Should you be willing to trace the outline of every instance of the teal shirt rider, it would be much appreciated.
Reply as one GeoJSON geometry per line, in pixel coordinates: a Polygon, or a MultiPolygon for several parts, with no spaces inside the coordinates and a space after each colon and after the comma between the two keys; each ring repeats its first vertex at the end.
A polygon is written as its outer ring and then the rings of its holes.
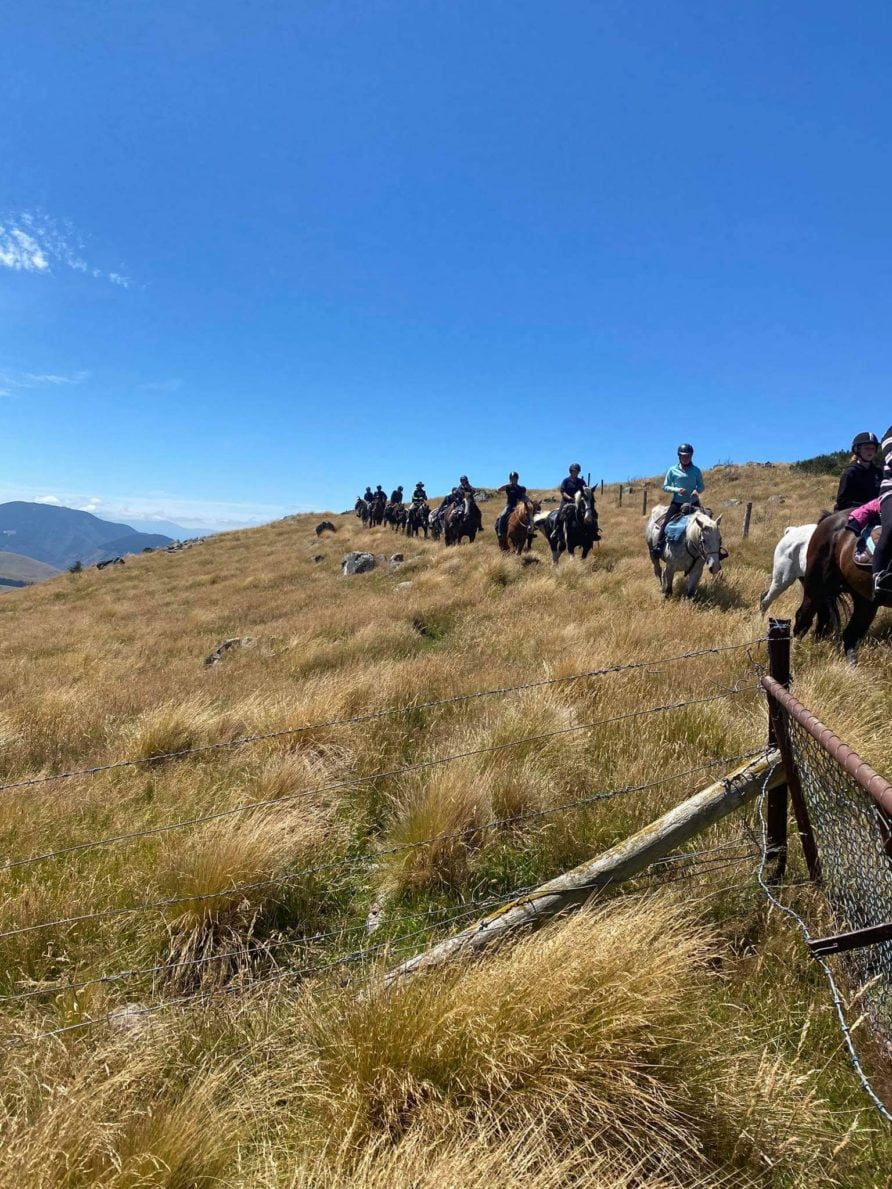
{"type": "Polygon", "coordinates": [[[690,462],[686,467],[679,464],[674,465],[667,471],[663,486],[663,490],[672,494],[672,503],[676,505],[688,502],[695,493],[702,493],[704,489],[704,482],[702,472],[696,464],[690,462]]]}

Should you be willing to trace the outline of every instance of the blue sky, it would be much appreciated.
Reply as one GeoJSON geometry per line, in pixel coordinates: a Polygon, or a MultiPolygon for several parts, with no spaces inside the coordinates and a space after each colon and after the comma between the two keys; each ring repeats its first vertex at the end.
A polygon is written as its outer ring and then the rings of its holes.
{"type": "Polygon", "coordinates": [[[892,12],[886,4],[648,0],[266,2],[40,3],[6,7],[0,26],[0,419],[6,451],[0,499],[51,497],[118,519],[155,516],[216,527],[262,521],[297,509],[346,507],[366,482],[446,488],[464,471],[478,484],[498,484],[513,467],[529,485],[557,483],[571,460],[609,481],[666,468],[681,437],[695,442],[697,461],[798,458],[840,446],[858,429],[882,430],[891,419],[892,241],[889,234],[892,12]]]}

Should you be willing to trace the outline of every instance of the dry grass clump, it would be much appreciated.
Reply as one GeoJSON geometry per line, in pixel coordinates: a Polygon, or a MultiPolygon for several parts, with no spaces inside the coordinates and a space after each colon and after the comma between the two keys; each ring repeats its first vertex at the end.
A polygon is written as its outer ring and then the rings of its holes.
{"type": "MultiPolygon", "coordinates": [[[[598,1189],[639,1189],[643,1182],[635,1169],[618,1170],[581,1135],[570,1153],[556,1158],[551,1153],[547,1126],[533,1123],[517,1134],[497,1134],[481,1122],[476,1132],[440,1142],[418,1129],[396,1145],[386,1140],[368,1145],[358,1156],[348,1145],[324,1156],[308,1157],[295,1167],[293,1155],[287,1148],[266,1150],[261,1166],[252,1168],[248,1184],[257,1189],[439,1189],[445,1186],[474,1189],[564,1189],[568,1186],[597,1185],[598,1189]]],[[[685,1189],[704,1189],[708,1186],[728,1185],[725,1178],[699,1178],[685,1183],[685,1189]]],[[[660,1177],[647,1179],[648,1189],[670,1189],[679,1183],[673,1179],[660,1177]]]]}
{"type": "Polygon", "coordinates": [[[105,1042],[91,1055],[57,1045],[51,1060],[27,1061],[4,1071],[0,1113],[0,1182],[26,1189],[86,1188],[133,1189],[137,1186],[164,1186],[175,1189],[224,1183],[246,1129],[248,1115],[233,1093],[238,1084],[238,1070],[229,1062],[182,1049],[175,1031],[141,1029],[138,1037],[127,1035],[105,1042]]]}
{"type": "Polygon", "coordinates": [[[309,805],[287,811],[267,810],[227,819],[166,842],[160,856],[156,881],[159,898],[177,900],[167,910],[169,941],[165,958],[169,965],[168,981],[179,990],[220,985],[233,974],[271,952],[263,941],[273,925],[277,907],[288,905],[289,922],[306,930],[318,917],[313,902],[319,883],[312,875],[299,874],[301,868],[312,866],[330,835],[331,815],[309,805]]]}
{"type": "Polygon", "coordinates": [[[386,899],[407,892],[460,887],[467,874],[470,850],[480,842],[476,827],[490,816],[490,800],[486,781],[481,779],[475,765],[469,761],[460,761],[405,778],[393,798],[393,820],[382,839],[379,861],[380,897],[386,899]]]}
{"type": "Polygon", "coordinates": [[[774,1082],[772,1101],[759,1104],[755,1093],[742,1111],[730,1096],[702,1095],[695,1072],[707,1058],[729,1082],[741,1073],[742,1059],[722,1057],[730,1036],[703,1035],[703,998],[710,993],[711,939],[669,901],[653,899],[591,910],[469,968],[452,968],[356,999],[320,994],[298,1001],[295,1034],[303,1039],[298,1053],[289,1053],[276,1074],[277,1091],[287,1098],[297,1124],[289,1139],[298,1167],[309,1161],[317,1176],[321,1153],[349,1184],[375,1184],[376,1165],[387,1167],[382,1141],[410,1153],[420,1144],[431,1152],[454,1153],[460,1137],[494,1148],[488,1158],[510,1169],[512,1152],[526,1173],[547,1183],[555,1168],[571,1169],[584,1153],[591,1170],[636,1183],[697,1184],[703,1173],[744,1169],[758,1174],[762,1158],[781,1166],[792,1156],[816,1169],[826,1157],[829,1137],[824,1108],[812,1095],[812,1077],[799,1067],[795,1078],[774,1082]],[[806,1116],[811,1152],[792,1151],[779,1123],[801,1111],[806,1116]],[[748,1142],[728,1143],[745,1116],[748,1142]],[[534,1150],[518,1138],[536,1135],[534,1150]]]}

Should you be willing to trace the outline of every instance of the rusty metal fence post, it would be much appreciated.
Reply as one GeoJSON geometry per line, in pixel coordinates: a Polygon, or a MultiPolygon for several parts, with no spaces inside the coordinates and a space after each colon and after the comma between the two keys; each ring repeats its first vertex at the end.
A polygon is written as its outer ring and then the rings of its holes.
{"type": "MultiPolygon", "coordinates": [[[[816,845],[801,785],[799,772],[791,746],[786,718],[783,710],[768,689],[769,725],[769,745],[778,748],[782,758],[787,783],[769,794],[767,809],[767,835],[770,853],[777,853],[777,858],[770,882],[777,882],[782,878],[786,868],[788,819],[788,799],[792,801],[800,841],[811,879],[820,881],[820,864],[816,845]]],[[[771,618],[769,622],[768,642],[769,660],[769,676],[786,691],[790,689],[790,671],[791,621],[771,618]]]]}
{"type": "MultiPolygon", "coordinates": [[[[768,878],[768,883],[777,883],[782,879],[786,869],[788,838],[788,783],[783,783],[768,793],[766,812],[766,831],[767,853],[773,860],[773,866],[768,878]]],[[[789,688],[790,680],[791,621],[771,618],[769,622],[768,639],[769,674],[785,688],[789,688]]],[[[774,704],[769,698],[769,721],[768,748],[778,748],[785,733],[783,724],[774,704]]],[[[789,770],[786,757],[782,751],[786,776],[789,781],[789,770]]]]}

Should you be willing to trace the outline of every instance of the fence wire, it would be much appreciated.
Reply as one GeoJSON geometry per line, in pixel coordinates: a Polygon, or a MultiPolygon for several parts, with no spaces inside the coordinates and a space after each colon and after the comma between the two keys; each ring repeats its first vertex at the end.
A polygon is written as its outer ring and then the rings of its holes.
{"type": "MultiPolygon", "coordinates": [[[[812,735],[789,714],[785,714],[789,741],[802,788],[820,860],[823,889],[837,934],[892,922],[892,863],[889,850],[890,826],[880,806],[812,735]]],[[[887,1054],[892,1054],[892,939],[851,950],[837,956],[848,982],[887,1054]]]]}

